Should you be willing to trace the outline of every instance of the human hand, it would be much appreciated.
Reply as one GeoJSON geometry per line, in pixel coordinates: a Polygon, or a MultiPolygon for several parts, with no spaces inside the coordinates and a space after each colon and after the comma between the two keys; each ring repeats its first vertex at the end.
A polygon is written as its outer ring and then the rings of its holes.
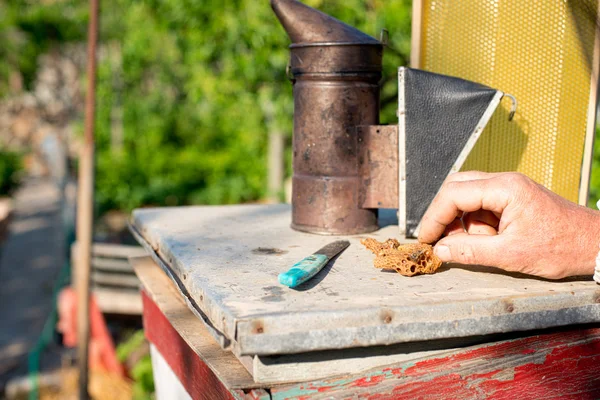
{"type": "Polygon", "coordinates": [[[600,241],[600,212],[570,202],[519,173],[487,173],[473,171],[453,174],[446,181],[423,217],[419,234],[419,242],[432,243],[441,238],[433,249],[442,261],[464,264],[474,264],[498,267],[505,270],[524,273],[556,280],[568,276],[593,274],[600,241]]]}

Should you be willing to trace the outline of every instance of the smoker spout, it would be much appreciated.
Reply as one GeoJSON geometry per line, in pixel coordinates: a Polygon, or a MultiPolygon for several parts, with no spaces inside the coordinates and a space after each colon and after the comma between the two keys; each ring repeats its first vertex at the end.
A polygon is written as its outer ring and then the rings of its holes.
{"type": "Polygon", "coordinates": [[[296,0],[271,0],[271,6],[273,10],[294,44],[317,43],[329,43],[334,42],[338,43],[373,44],[379,44],[379,41],[355,28],[348,25],[324,13],[310,7],[296,0]]]}

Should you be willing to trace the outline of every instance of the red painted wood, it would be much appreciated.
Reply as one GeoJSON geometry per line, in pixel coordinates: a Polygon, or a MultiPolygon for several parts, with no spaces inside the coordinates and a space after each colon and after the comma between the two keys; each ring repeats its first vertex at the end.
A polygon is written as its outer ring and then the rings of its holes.
{"type": "Polygon", "coordinates": [[[586,329],[539,335],[487,345],[457,353],[451,356],[429,359],[395,368],[386,368],[359,378],[326,380],[274,388],[270,391],[274,399],[299,399],[323,396],[333,396],[337,398],[360,398],[376,400],[393,399],[541,399],[600,399],[600,329],[586,329]]]}
{"type": "Polygon", "coordinates": [[[480,398],[483,393],[486,399],[543,398],[585,398],[596,399],[600,397],[600,330],[590,329],[535,336],[483,347],[445,358],[423,361],[399,374],[400,376],[421,378],[419,384],[409,382],[394,389],[394,394],[405,393],[411,396],[419,386],[423,393],[451,393],[454,398],[480,398]],[[428,382],[424,382],[432,377],[436,378],[428,382]]]}
{"type": "MultiPolygon", "coordinates": [[[[600,399],[600,329],[575,330],[545,334],[504,341],[467,349],[449,356],[428,359],[378,371],[353,378],[339,378],[274,387],[269,391],[274,399],[305,399],[329,397],[338,398],[357,398],[375,400],[400,399],[532,399],[600,399]]],[[[232,395],[175,330],[153,301],[143,291],[144,323],[147,337],[159,350],[193,399],[231,399],[232,395]]],[[[241,391],[236,391],[237,398],[249,396],[241,391]]]]}
{"type": "Polygon", "coordinates": [[[164,315],[144,290],[142,290],[143,316],[145,335],[150,342],[154,344],[169,365],[188,393],[194,399],[218,400],[223,399],[234,399],[230,392],[203,361],[187,344],[172,326],[164,315]]]}
{"type": "MultiPolygon", "coordinates": [[[[118,359],[115,347],[104,318],[93,293],[91,292],[89,306],[90,332],[89,345],[89,365],[90,369],[97,369],[107,371],[120,376],[126,376],[125,368],[118,359]]],[[[59,319],[57,325],[57,330],[63,334],[63,344],[67,347],[77,347],[77,296],[75,290],[71,287],[66,287],[59,293],[57,304],[59,319]]]]}

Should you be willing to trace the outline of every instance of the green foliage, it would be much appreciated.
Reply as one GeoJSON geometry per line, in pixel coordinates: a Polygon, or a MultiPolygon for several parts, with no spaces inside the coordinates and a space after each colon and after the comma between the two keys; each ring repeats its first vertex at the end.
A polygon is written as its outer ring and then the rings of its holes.
{"type": "Polygon", "coordinates": [[[596,128],[596,132],[594,144],[594,148],[591,179],[590,180],[590,191],[588,199],[588,206],[592,208],[596,209],[596,204],[600,198],[600,129],[596,128]]]}
{"type": "MultiPolygon", "coordinates": [[[[268,133],[275,130],[291,138],[293,109],[291,85],[285,75],[289,54],[289,39],[277,21],[267,1],[242,0],[193,2],[167,0],[137,1],[121,0],[103,4],[103,39],[118,43],[122,53],[122,71],[115,72],[108,61],[101,66],[99,81],[100,104],[97,125],[99,146],[97,185],[100,210],[118,208],[127,210],[142,205],[162,205],[236,203],[257,200],[266,194],[266,150],[268,133]],[[111,111],[116,107],[123,108],[124,152],[110,151],[111,111]],[[121,88],[113,84],[121,78],[121,88]]],[[[384,1],[351,0],[330,2],[314,1],[307,2],[373,35],[386,26],[391,33],[391,42],[400,52],[386,55],[386,73],[389,78],[384,85],[384,96],[393,96],[381,120],[394,121],[395,79],[396,66],[405,62],[409,48],[410,8],[408,0],[384,1]]]]}
{"type": "Polygon", "coordinates": [[[0,150],[0,196],[4,196],[9,194],[17,187],[18,183],[19,173],[23,168],[21,155],[17,153],[0,150]]]}
{"type": "Polygon", "coordinates": [[[140,359],[131,372],[134,381],[133,390],[133,400],[152,399],[154,391],[155,392],[151,358],[150,355],[146,355],[140,359]]]}
{"type": "MultiPolygon", "coordinates": [[[[98,99],[96,125],[97,149],[97,200],[100,213],[109,209],[129,210],[144,205],[165,205],[233,203],[256,201],[266,194],[268,133],[276,131],[291,141],[293,106],[292,87],[285,74],[289,56],[289,39],[272,12],[268,1],[242,0],[101,0],[101,39],[104,45],[98,72],[98,99]],[[122,126],[122,150],[111,137],[122,126]]],[[[19,38],[10,41],[12,48],[0,46],[0,83],[7,76],[2,67],[18,68],[27,78],[33,76],[37,55],[59,42],[81,40],[85,37],[87,3],[73,0],[54,0],[41,2],[0,0],[0,8],[10,11],[0,18],[0,39],[11,35],[19,38]]],[[[389,29],[391,49],[384,58],[383,106],[382,122],[395,122],[396,68],[408,59],[410,31],[410,0],[306,0],[309,4],[377,37],[382,28],[389,29]]],[[[291,156],[287,151],[288,173],[291,156]]]]}
{"type": "MultiPolygon", "coordinates": [[[[134,382],[133,389],[133,399],[151,399],[154,392],[154,383],[152,369],[151,359],[149,354],[145,354],[138,360],[130,372],[132,378],[134,382]]],[[[140,330],[135,332],[125,341],[118,346],[116,350],[118,359],[124,363],[131,355],[142,347],[146,341],[143,330],[140,330]]]]}
{"type": "MultiPolygon", "coordinates": [[[[279,132],[291,139],[293,106],[291,85],[285,75],[289,40],[273,14],[267,1],[242,0],[206,1],[175,0],[101,0],[101,41],[104,45],[99,69],[97,120],[96,126],[98,158],[96,181],[99,212],[114,209],[130,210],[143,205],[163,205],[237,203],[257,200],[266,194],[266,153],[268,132],[279,132]],[[117,125],[123,126],[123,150],[111,149],[111,137],[117,125]],[[121,63],[114,63],[114,56],[121,56],[121,63]]],[[[9,75],[19,70],[28,88],[31,84],[40,54],[67,41],[85,41],[88,16],[88,3],[74,0],[0,0],[0,98],[7,93],[9,75]]],[[[407,63],[410,46],[410,26],[411,4],[410,0],[304,0],[308,4],[377,37],[382,28],[389,29],[390,48],[384,56],[384,79],[382,87],[382,123],[394,123],[397,91],[395,76],[397,67],[407,63]]],[[[600,195],[600,144],[597,140],[591,181],[590,206],[594,206],[600,195]]],[[[286,155],[289,175],[291,158],[289,150],[286,155]]]]}
{"type": "Polygon", "coordinates": [[[139,330],[132,333],[127,339],[118,345],[116,349],[116,355],[120,362],[125,362],[130,355],[144,344],[145,338],[143,330],[139,330]]]}
{"type": "Polygon", "coordinates": [[[0,98],[6,94],[8,87],[7,82],[11,72],[18,71],[23,77],[26,89],[30,87],[35,76],[38,56],[49,49],[53,45],[70,41],[80,41],[85,39],[88,15],[87,2],[72,0],[35,1],[23,0],[0,0],[0,98]]]}

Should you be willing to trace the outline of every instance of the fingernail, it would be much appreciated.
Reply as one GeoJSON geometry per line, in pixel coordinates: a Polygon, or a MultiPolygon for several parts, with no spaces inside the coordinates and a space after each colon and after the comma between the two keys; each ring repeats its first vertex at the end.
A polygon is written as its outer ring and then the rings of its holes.
{"type": "Polygon", "coordinates": [[[435,254],[444,262],[450,261],[451,259],[451,255],[449,247],[448,247],[444,245],[437,245],[439,246],[435,246],[434,251],[435,254]]]}

